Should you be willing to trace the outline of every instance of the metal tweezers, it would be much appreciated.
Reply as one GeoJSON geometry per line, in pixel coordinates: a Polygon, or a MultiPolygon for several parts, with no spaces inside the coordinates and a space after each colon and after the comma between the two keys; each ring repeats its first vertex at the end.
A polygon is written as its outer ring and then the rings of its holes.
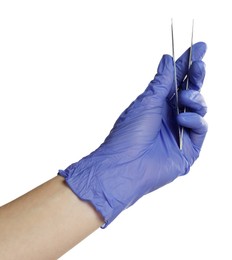
{"type": "MultiPolygon", "coordinates": [[[[178,115],[180,112],[178,102],[179,104],[178,91],[179,87],[178,85],[177,78],[176,63],[175,56],[174,39],[173,20],[172,18],[171,22],[171,26],[172,44],[172,52],[174,67],[174,76],[175,92],[175,96],[176,114],[178,115]]],[[[189,70],[192,63],[192,53],[193,39],[194,25],[194,21],[193,19],[192,24],[191,43],[189,51],[188,66],[188,70],[189,70]]],[[[179,145],[179,149],[182,150],[183,144],[184,127],[178,125],[178,129],[179,145]]],[[[184,89],[188,90],[189,86],[189,77],[187,77],[186,80],[186,88],[184,89]]],[[[183,112],[186,112],[186,108],[184,108],[183,112]]]]}

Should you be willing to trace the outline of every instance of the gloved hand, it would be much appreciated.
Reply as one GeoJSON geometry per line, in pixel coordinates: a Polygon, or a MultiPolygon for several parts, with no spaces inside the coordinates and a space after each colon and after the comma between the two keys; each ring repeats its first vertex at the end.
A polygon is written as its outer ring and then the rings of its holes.
{"type": "Polygon", "coordinates": [[[188,72],[188,50],[176,61],[178,85],[185,84],[184,79],[187,73],[189,74],[190,83],[188,91],[181,91],[179,100],[181,106],[185,106],[189,109],[187,113],[182,113],[177,116],[173,104],[174,83],[173,60],[171,56],[165,54],[160,62],[157,73],[146,89],[119,117],[109,135],[98,149],[78,162],[71,165],[64,171],[60,170],[59,175],[65,177],[67,183],[72,190],[80,199],[90,202],[103,217],[106,226],[116,218],[120,212],[129,207],[144,195],[172,181],[179,176],[187,173],[198,156],[207,131],[207,125],[203,118],[206,111],[206,106],[204,100],[199,91],[203,83],[205,72],[205,66],[201,60],[206,52],[206,45],[201,42],[194,45],[192,51],[192,66],[188,72]],[[182,151],[178,147],[177,123],[185,127],[182,151]]]}

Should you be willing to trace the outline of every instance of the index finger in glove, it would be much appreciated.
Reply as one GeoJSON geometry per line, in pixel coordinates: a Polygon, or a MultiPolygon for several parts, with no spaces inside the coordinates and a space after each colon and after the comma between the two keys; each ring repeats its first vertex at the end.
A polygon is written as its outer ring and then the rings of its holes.
{"type": "Polygon", "coordinates": [[[189,79],[189,89],[200,90],[203,84],[205,76],[205,63],[202,61],[196,61],[194,62],[193,62],[190,68],[188,73],[189,79]]]}
{"type": "Polygon", "coordinates": [[[188,78],[185,79],[181,87],[182,89],[186,89],[187,80],[189,79],[189,84],[188,88],[191,89],[195,90],[200,91],[201,88],[203,84],[205,76],[205,63],[202,61],[194,61],[191,66],[188,73],[188,78]]]}
{"type": "MultiPolygon", "coordinates": [[[[190,48],[184,52],[177,60],[176,62],[176,66],[177,80],[178,86],[181,84],[184,79],[184,78],[188,72],[189,56],[190,48]]],[[[192,46],[192,62],[200,60],[204,57],[207,47],[205,43],[203,42],[198,42],[192,46]]]]}

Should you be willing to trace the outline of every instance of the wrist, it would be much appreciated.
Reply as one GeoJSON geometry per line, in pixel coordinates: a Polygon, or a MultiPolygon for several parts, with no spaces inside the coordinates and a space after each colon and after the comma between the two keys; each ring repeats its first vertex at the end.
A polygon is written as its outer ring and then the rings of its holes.
{"type": "MultiPolygon", "coordinates": [[[[111,173],[112,169],[112,164],[110,168],[107,162],[107,159],[102,160],[94,158],[94,164],[92,158],[92,154],[86,157],[85,157],[78,162],[71,165],[65,170],[59,170],[58,174],[63,177],[64,177],[67,184],[76,196],[80,199],[85,202],[90,203],[95,210],[99,214],[104,221],[103,229],[114,220],[120,213],[125,207],[125,205],[121,203],[114,197],[114,193],[118,195],[117,192],[117,187],[115,187],[116,183],[111,187],[108,186],[107,179],[110,178],[114,178],[114,175],[111,173]]],[[[114,179],[117,180],[117,178],[114,179]]]]}

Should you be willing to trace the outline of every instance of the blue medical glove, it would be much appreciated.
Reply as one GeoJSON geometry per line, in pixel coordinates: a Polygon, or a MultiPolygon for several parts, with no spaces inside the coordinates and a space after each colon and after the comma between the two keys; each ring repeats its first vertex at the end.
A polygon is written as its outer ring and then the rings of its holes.
{"type": "Polygon", "coordinates": [[[192,54],[193,64],[188,72],[188,61],[189,49],[176,62],[177,69],[178,85],[185,84],[184,79],[187,73],[190,79],[190,90],[180,93],[180,106],[187,106],[188,112],[177,116],[173,104],[174,82],[173,75],[173,61],[171,56],[165,54],[159,64],[156,76],[150,83],[144,92],[121,114],[107,138],[99,148],[78,162],[71,165],[64,171],[60,170],[59,175],[63,176],[71,189],[80,199],[90,202],[103,217],[105,222],[104,227],[113,221],[122,211],[130,206],[144,195],[159,188],[164,185],[171,182],[179,176],[187,173],[198,156],[207,131],[207,125],[203,118],[206,111],[205,103],[199,91],[203,83],[205,72],[204,64],[201,60],[206,50],[206,44],[198,43],[193,46],[192,54]],[[178,149],[177,123],[185,127],[183,143],[183,150],[178,149]]]}

